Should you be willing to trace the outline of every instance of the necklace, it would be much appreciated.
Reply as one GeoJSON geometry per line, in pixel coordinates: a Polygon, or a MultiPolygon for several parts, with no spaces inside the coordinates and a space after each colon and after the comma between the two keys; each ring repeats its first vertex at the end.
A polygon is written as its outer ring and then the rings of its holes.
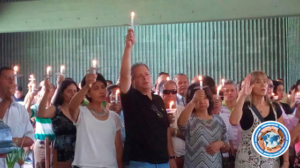
{"type": "Polygon", "coordinates": [[[95,115],[98,117],[102,117],[106,115],[108,111],[105,109],[101,112],[100,113],[96,112],[92,109],[90,111],[95,115]]]}

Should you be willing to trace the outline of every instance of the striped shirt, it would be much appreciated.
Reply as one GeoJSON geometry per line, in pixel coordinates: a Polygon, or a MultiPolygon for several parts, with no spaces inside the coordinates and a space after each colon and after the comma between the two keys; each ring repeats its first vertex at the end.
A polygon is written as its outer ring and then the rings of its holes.
{"type": "Polygon", "coordinates": [[[32,117],[36,117],[36,126],[35,135],[35,139],[41,140],[45,140],[46,137],[49,137],[50,140],[53,141],[55,136],[53,131],[52,128],[52,123],[51,119],[47,118],[41,118],[37,117],[38,110],[39,106],[38,104],[35,104],[31,106],[32,117]]]}

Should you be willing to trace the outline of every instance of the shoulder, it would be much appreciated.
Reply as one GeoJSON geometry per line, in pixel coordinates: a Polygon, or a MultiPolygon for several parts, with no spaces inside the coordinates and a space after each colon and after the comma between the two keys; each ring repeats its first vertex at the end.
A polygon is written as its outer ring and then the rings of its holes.
{"type": "Polygon", "coordinates": [[[119,118],[119,116],[116,112],[109,110],[109,115],[113,118],[119,118]]]}
{"type": "Polygon", "coordinates": [[[224,123],[222,117],[218,115],[215,115],[214,113],[213,118],[214,119],[216,120],[220,123],[224,123]]]}
{"type": "Polygon", "coordinates": [[[280,117],[282,114],[282,110],[279,104],[275,102],[273,102],[271,103],[274,109],[277,114],[277,118],[281,118],[280,117]]]}

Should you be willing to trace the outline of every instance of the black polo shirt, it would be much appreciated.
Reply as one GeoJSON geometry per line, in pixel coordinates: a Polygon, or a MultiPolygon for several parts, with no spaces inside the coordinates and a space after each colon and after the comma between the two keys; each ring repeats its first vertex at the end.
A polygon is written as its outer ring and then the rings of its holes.
{"type": "Polygon", "coordinates": [[[163,100],[159,96],[152,94],[152,100],[150,100],[148,96],[142,94],[135,89],[131,87],[127,94],[121,94],[122,105],[123,109],[125,126],[126,133],[126,137],[124,146],[123,161],[127,163],[130,161],[146,162],[154,164],[168,163],[169,159],[167,144],[167,129],[170,125],[168,120],[167,113],[165,109],[163,100]]]}

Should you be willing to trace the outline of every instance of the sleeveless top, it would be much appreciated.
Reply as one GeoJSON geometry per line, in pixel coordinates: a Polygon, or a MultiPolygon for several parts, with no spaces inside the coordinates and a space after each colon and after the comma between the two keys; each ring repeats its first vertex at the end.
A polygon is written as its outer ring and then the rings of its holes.
{"type": "MultiPolygon", "coordinates": [[[[250,106],[247,108],[249,108],[252,114],[254,119],[253,124],[250,129],[246,130],[242,130],[242,136],[236,156],[235,164],[235,168],[279,168],[280,164],[279,157],[275,158],[269,158],[263,157],[256,152],[252,145],[252,135],[255,129],[261,122],[259,118],[256,115],[250,106]]],[[[272,105],[271,107],[275,116],[275,121],[277,121],[277,114],[274,107],[272,105]]]]}

